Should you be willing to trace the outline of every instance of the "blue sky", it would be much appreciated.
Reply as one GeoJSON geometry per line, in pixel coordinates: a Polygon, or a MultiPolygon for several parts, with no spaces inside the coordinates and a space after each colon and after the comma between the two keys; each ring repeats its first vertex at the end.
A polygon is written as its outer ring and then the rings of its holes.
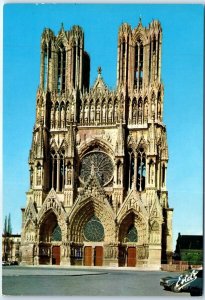
{"type": "Polygon", "coordinates": [[[29,186],[29,174],[28,157],[31,144],[33,126],[35,121],[35,109],[36,93],[39,82],[40,66],[40,40],[43,29],[48,26],[57,34],[63,21],[65,30],[69,30],[73,25],[79,25],[83,27],[85,36],[85,49],[91,56],[91,77],[90,84],[92,85],[97,75],[97,67],[101,65],[103,78],[108,86],[113,89],[116,87],[117,39],[118,29],[122,22],[127,22],[133,27],[137,26],[140,15],[143,25],[147,26],[154,19],[158,19],[161,23],[163,30],[162,69],[162,79],[165,88],[164,105],[164,122],[167,128],[169,152],[169,159],[167,181],[169,196],[169,205],[174,208],[173,223],[173,242],[174,246],[178,234],[202,234],[203,204],[203,156],[203,31],[204,9],[202,5],[178,5],[159,4],[155,5],[126,4],[116,5],[106,4],[102,5],[62,4],[9,4],[4,6],[3,49],[3,187],[3,216],[10,214],[14,233],[21,232],[21,209],[26,203],[26,192],[29,186]]]}

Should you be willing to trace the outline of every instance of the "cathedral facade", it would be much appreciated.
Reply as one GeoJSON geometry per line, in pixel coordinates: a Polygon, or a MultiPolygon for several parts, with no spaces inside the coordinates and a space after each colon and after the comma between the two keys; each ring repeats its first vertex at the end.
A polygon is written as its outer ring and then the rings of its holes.
{"type": "Polygon", "coordinates": [[[65,31],[63,24],[57,36],[49,28],[43,31],[41,39],[40,83],[37,91],[36,102],[36,118],[29,157],[30,177],[30,187],[27,193],[27,202],[22,214],[21,263],[33,265],[45,264],[97,266],[160,267],[162,263],[169,262],[172,252],[172,217],[173,209],[169,208],[166,181],[168,154],[166,128],[163,122],[163,100],[164,90],[161,78],[162,29],[159,21],[155,20],[151,22],[148,28],[144,27],[140,20],[136,28],[132,29],[126,22],[120,26],[118,34],[117,57],[117,84],[115,90],[110,90],[104,82],[100,66],[93,86],[89,87],[90,57],[84,49],[84,32],[79,26],[73,26],[70,31],[65,31]]]}

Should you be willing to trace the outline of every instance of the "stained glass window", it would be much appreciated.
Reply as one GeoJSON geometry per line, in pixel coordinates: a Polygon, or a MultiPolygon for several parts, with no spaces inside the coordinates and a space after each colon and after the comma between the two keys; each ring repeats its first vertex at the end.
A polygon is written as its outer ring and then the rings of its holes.
{"type": "Polygon", "coordinates": [[[85,224],[84,229],[84,236],[87,241],[88,241],[96,242],[103,241],[104,237],[104,229],[100,221],[97,217],[94,216],[85,224]]]}
{"type": "Polygon", "coordinates": [[[54,229],[51,236],[51,241],[61,241],[62,239],[61,229],[60,228],[58,224],[54,229]]]}
{"type": "Polygon", "coordinates": [[[106,153],[99,151],[95,151],[89,153],[84,156],[81,162],[80,178],[85,182],[86,182],[92,171],[94,171],[99,180],[99,182],[103,185],[104,185],[110,181],[113,175],[113,164],[111,159],[106,153]]]}
{"type": "Polygon", "coordinates": [[[132,225],[129,229],[127,235],[127,241],[130,242],[137,242],[138,240],[138,236],[136,228],[132,225]]]}

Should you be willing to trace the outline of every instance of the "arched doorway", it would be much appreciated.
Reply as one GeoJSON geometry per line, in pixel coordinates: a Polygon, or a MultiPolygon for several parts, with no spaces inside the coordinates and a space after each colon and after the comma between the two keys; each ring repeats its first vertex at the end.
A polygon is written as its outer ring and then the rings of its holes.
{"type": "Polygon", "coordinates": [[[104,240],[104,228],[100,220],[94,215],[84,224],[83,231],[84,240],[90,244],[88,247],[88,245],[84,247],[84,265],[87,266],[93,266],[91,265],[98,266],[102,266],[103,264],[103,246],[97,244],[104,240]]]}
{"type": "Polygon", "coordinates": [[[137,251],[138,233],[136,225],[136,215],[132,212],[125,217],[120,226],[119,233],[119,239],[120,243],[118,251],[118,262],[119,266],[135,267],[137,263],[137,251]]]}
{"type": "MultiPolygon", "coordinates": [[[[71,251],[71,264],[75,265],[100,266],[105,265],[105,253],[107,256],[107,249],[105,252],[105,246],[114,241],[115,237],[115,224],[111,209],[109,210],[109,203],[106,207],[104,200],[100,198],[101,196],[97,198],[90,197],[84,200],[82,205],[80,209],[76,210],[72,217],[70,224],[71,224],[70,231],[70,239],[72,240],[71,251]],[[80,253],[81,257],[76,256],[80,253]]],[[[108,259],[106,256],[106,264],[108,259]]]]}
{"type": "Polygon", "coordinates": [[[40,229],[40,233],[39,254],[39,264],[53,264],[60,265],[60,255],[61,257],[60,249],[62,238],[61,230],[56,217],[55,213],[51,210],[51,211],[47,212],[42,223],[41,224],[40,229]]]}

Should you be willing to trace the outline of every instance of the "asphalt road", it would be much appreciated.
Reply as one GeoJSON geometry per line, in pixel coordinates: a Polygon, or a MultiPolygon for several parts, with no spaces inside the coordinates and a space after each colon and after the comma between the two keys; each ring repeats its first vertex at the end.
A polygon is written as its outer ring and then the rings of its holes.
{"type": "Polygon", "coordinates": [[[182,293],[176,294],[170,291],[166,291],[159,284],[160,278],[170,275],[172,276],[176,273],[171,273],[159,271],[151,271],[121,270],[117,269],[113,270],[109,269],[100,269],[92,268],[88,269],[82,268],[68,268],[34,267],[9,266],[3,267],[2,276],[2,295],[10,295],[51,296],[135,296],[175,296],[179,297],[184,296],[191,296],[187,293],[182,293]]]}

